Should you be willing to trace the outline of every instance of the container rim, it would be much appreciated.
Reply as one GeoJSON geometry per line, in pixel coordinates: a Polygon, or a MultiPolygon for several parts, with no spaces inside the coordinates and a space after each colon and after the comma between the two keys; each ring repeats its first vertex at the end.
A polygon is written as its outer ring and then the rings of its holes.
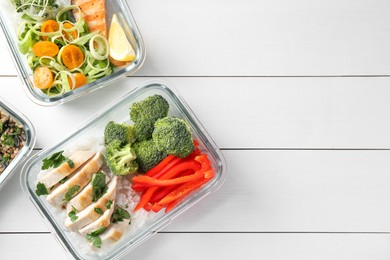
{"type": "Polygon", "coordinates": [[[147,239],[172,222],[172,220],[193,206],[203,198],[220,188],[225,181],[226,177],[226,164],[224,156],[214,142],[187,104],[174,87],[170,86],[170,84],[161,80],[148,80],[129,92],[123,96],[115,100],[94,114],[72,133],[54,144],[44,149],[39,153],[30,158],[23,167],[20,179],[21,185],[25,194],[32,202],[39,212],[52,228],[51,229],[62,245],[68,253],[77,259],[82,259],[76,250],[67,244],[68,240],[46,210],[44,205],[37,199],[33,189],[28,184],[28,177],[31,167],[37,163],[40,156],[45,153],[53,151],[56,147],[61,145],[74,135],[90,127],[98,117],[102,117],[114,110],[117,106],[130,101],[132,97],[136,97],[144,93],[149,89],[157,89],[163,91],[168,94],[175,104],[181,106],[180,111],[185,113],[185,119],[190,121],[191,128],[195,131],[198,138],[200,138],[200,143],[206,147],[207,151],[215,160],[217,164],[216,177],[209,183],[203,187],[196,193],[165,215],[133,237],[129,238],[119,246],[113,248],[111,253],[106,257],[111,257],[111,259],[116,259],[128,253],[147,239]]]}

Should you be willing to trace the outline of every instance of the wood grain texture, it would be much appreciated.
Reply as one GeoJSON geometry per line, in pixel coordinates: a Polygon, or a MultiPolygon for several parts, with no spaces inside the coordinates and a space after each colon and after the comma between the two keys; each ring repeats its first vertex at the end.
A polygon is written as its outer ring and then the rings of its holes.
{"type": "MultiPolygon", "coordinates": [[[[163,259],[182,260],[184,255],[186,260],[211,259],[240,259],[255,260],[259,259],[276,260],[282,259],[301,260],[328,260],[332,259],[377,260],[387,260],[390,256],[390,250],[388,246],[390,239],[390,235],[354,234],[157,234],[122,259],[139,259],[148,260],[163,259]]],[[[66,255],[56,243],[53,237],[48,234],[33,234],[23,235],[19,234],[7,235],[0,234],[0,246],[2,259],[26,259],[26,252],[28,252],[28,258],[46,260],[56,259],[60,260],[66,259],[66,255]],[[45,245],[45,252],[42,251],[42,245],[45,245]]]]}
{"type": "MultiPolygon", "coordinates": [[[[390,198],[389,161],[390,151],[322,151],[222,151],[228,164],[227,180],[220,190],[211,195],[174,221],[165,231],[174,232],[337,232],[390,232],[390,198]]],[[[48,231],[40,216],[20,188],[18,173],[0,194],[12,194],[12,200],[7,196],[0,196],[0,203],[2,210],[0,217],[0,232],[41,232],[48,231]]]]}
{"type": "MultiPolygon", "coordinates": [[[[279,0],[275,1],[261,0],[228,1],[222,0],[202,0],[196,1],[186,0],[176,1],[128,0],[147,47],[147,60],[138,75],[149,76],[236,76],[327,75],[389,75],[390,59],[388,25],[390,21],[390,6],[387,0],[331,0],[327,1],[315,0],[279,0]]],[[[16,74],[6,49],[4,41],[0,43],[0,57],[5,60],[0,65],[0,73],[4,75],[16,74]]]]}
{"type": "MultiPolygon", "coordinates": [[[[176,88],[219,146],[223,148],[268,148],[333,149],[337,148],[350,149],[390,149],[390,123],[388,119],[390,88],[390,78],[164,78],[176,88]]],[[[61,106],[47,108],[36,105],[27,98],[19,84],[19,78],[1,78],[0,95],[22,111],[32,121],[38,134],[36,147],[42,148],[54,143],[73,132],[86,120],[109,103],[148,80],[150,78],[128,78],[76,100],[61,106]]]]}

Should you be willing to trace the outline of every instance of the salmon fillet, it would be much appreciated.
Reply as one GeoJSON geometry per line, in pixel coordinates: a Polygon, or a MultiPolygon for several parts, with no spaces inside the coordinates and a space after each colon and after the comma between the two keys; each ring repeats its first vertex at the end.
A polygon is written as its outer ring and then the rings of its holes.
{"type": "MultiPolygon", "coordinates": [[[[81,15],[88,26],[90,32],[99,31],[102,36],[107,37],[106,13],[105,0],[71,0],[71,4],[79,7],[81,11],[81,15]]],[[[73,13],[76,19],[79,19],[80,15],[78,10],[74,10],[73,13]]]]}

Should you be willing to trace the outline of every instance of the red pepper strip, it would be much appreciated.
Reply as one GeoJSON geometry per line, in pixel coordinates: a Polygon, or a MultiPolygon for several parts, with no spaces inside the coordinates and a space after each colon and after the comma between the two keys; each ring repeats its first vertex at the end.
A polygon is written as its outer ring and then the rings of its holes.
{"type": "Polygon", "coordinates": [[[203,154],[196,156],[194,160],[200,163],[202,167],[202,171],[203,170],[205,171],[210,169],[212,168],[211,165],[210,161],[208,159],[207,154],[203,154]]]}
{"type": "Polygon", "coordinates": [[[194,146],[197,147],[199,146],[199,142],[195,139],[193,139],[194,146]]]}
{"type": "Polygon", "coordinates": [[[139,202],[135,208],[134,211],[136,211],[142,208],[149,202],[151,197],[157,188],[158,187],[151,187],[151,188],[144,190],[144,192],[142,194],[139,202]]]}
{"type": "Polygon", "coordinates": [[[165,210],[165,213],[167,213],[171,211],[174,207],[182,201],[182,199],[177,199],[175,200],[168,204],[168,205],[165,210]]]}
{"type": "MultiPolygon", "coordinates": [[[[151,203],[155,203],[162,199],[164,197],[175,189],[179,187],[179,185],[170,185],[172,186],[162,187],[161,187],[155,192],[150,200],[151,203]]],[[[180,176],[186,176],[194,173],[194,170],[187,170],[180,173],[179,177],[180,176]]]]}
{"type": "Polygon", "coordinates": [[[152,205],[148,203],[148,205],[147,203],[144,207],[143,206],[144,210],[148,211],[148,212],[152,210],[153,205],[152,205]]]}
{"type": "Polygon", "coordinates": [[[176,158],[173,160],[163,168],[160,172],[157,173],[152,177],[157,179],[159,178],[166,172],[169,170],[174,166],[175,166],[184,161],[184,159],[180,158],[176,158]]]}
{"type": "Polygon", "coordinates": [[[175,158],[175,156],[171,155],[169,155],[158,164],[145,173],[146,176],[150,176],[151,177],[162,170],[169,162],[175,158]]]}
{"type": "MultiPolygon", "coordinates": [[[[167,180],[174,177],[178,174],[185,170],[190,169],[199,170],[200,166],[198,162],[194,161],[187,161],[189,162],[184,162],[177,165],[176,165],[163,174],[160,179],[165,180],[167,180]]],[[[137,205],[134,210],[136,211],[144,207],[150,200],[153,194],[158,188],[157,186],[155,187],[150,187],[146,190],[144,191],[138,204],[137,205]]],[[[134,178],[133,176],[133,182],[134,180],[135,176],[134,178]]],[[[148,176],[143,176],[146,177],[148,176]]]]}
{"type": "Polygon", "coordinates": [[[182,185],[178,188],[170,193],[157,203],[157,204],[162,205],[168,204],[175,200],[180,199],[184,197],[190,193],[203,185],[209,181],[213,176],[214,178],[214,174],[213,170],[210,170],[206,172],[202,172],[202,174],[206,174],[211,177],[211,178],[206,179],[204,178],[189,182],[182,185]]]}
{"type": "Polygon", "coordinates": [[[152,211],[155,211],[153,212],[158,213],[163,207],[163,206],[156,204],[155,203],[152,207],[152,211]]]}
{"type": "Polygon", "coordinates": [[[185,183],[188,182],[202,178],[204,178],[204,172],[202,171],[198,171],[194,173],[194,174],[182,177],[175,178],[167,180],[161,180],[152,178],[148,176],[136,176],[132,179],[134,183],[140,183],[145,185],[156,186],[167,186],[185,183]]]}
{"type": "Polygon", "coordinates": [[[134,191],[138,192],[142,192],[145,188],[145,186],[133,184],[131,187],[134,191]]]}

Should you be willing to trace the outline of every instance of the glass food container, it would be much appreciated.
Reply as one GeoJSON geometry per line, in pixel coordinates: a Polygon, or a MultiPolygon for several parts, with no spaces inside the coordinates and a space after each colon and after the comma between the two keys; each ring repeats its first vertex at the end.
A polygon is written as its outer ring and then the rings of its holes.
{"type": "Polygon", "coordinates": [[[15,121],[18,126],[22,126],[24,128],[25,136],[25,143],[21,149],[10,163],[0,175],[0,189],[2,189],[11,178],[12,175],[15,174],[15,168],[21,165],[26,159],[32,150],[34,146],[35,142],[35,132],[33,127],[31,123],[24,115],[7,103],[4,99],[0,97],[0,110],[4,115],[8,116],[15,121]]]}
{"type": "Polygon", "coordinates": [[[49,96],[34,86],[32,70],[30,69],[26,56],[20,53],[18,46],[17,34],[16,33],[21,22],[19,15],[11,4],[11,0],[3,0],[0,4],[0,25],[4,33],[8,48],[10,52],[18,72],[20,78],[23,84],[23,88],[28,97],[34,102],[43,106],[52,106],[64,103],[103,87],[128,75],[135,73],[142,65],[145,58],[145,49],[143,41],[135,21],[125,0],[105,0],[106,10],[106,18],[107,30],[109,29],[113,15],[116,14],[119,22],[125,32],[126,36],[134,50],[136,57],[134,61],[123,67],[115,68],[113,73],[83,86],[57,96],[49,96]]]}
{"type": "Polygon", "coordinates": [[[21,185],[26,195],[33,203],[56,238],[69,254],[76,259],[117,259],[128,253],[145,240],[169,224],[179,215],[193,206],[202,199],[219,188],[225,180],[226,165],[222,154],[219,149],[191,110],[175,89],[160,81],[154,81],[145,83],[112,103],[97,113],[74,133],[36,154],[24,165],[21,178],[21,185]],[[167,100],[170,106],[168,115],[180,118],[189,123],[193,138],[199,142],[199,147],[208,157],[215,172],[215,177],[199,189],[195,191],[168,213],[161,211],[147,216],[143,225],[134,223],[135,227],[131,228],[133,221],[121,239],[110,247],[101,251],[91,248],[84,237],[75,237],[74,232],[69,232],[64,225],[64,215],[59,213],[59,209],[54,207],[47,202],[44,196],[37,196],[35,192],[37,183],[37,177],[40,171],[43,159],[58,151],[65,150],[75,144],[80,144],[92,136],[103,139],[104,129],[107,123],[111,121],[130,123],[129,110],[132,104],[154,94],[159,94],[167,100]]]}

